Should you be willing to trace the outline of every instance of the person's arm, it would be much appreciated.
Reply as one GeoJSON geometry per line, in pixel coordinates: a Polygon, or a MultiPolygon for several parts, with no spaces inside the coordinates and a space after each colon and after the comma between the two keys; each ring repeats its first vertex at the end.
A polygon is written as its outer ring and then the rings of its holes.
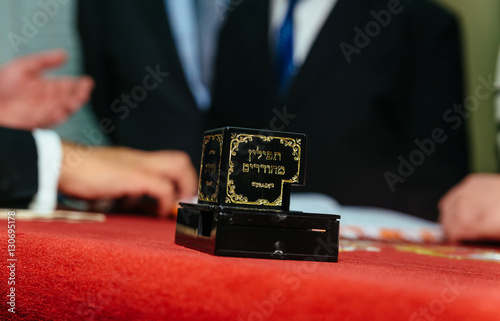
{"type": "Polygon", "coordinates": [[[0,126],[27,130],[50,127],[62,122],[81,107],[89,98],[93,83],[89,77],[51,77],[44,74],[47,70],[62,66],[66,60],[66,53],[62,50],[51,50],[17,58],[7,63],[0,68],[0,126]]]}
{"type": "Polygon", "coordinates": [[[179,198],[194,196],[197,190],[197,176],[188,156],[185,152],[173,151],[145,152],[126,148],[84,146],[66,142],[58,146],[59,140],[46,133],[49,137],[34,139],[31,132],[0,128],[0,150],[3,154],[0,158],[0,207],[25,208],[31,202],[31,209],[45,212],[53,210],[56,204],[54,200],[57,190],[68,195],[88,200],[101,199],[112,199],[124,197],[148,196],[157,200],[159,205],[157,211],[160,216],[169,214],[179,198]],[[56,152],[52,152],[55,143],[56,152]]]}
{"type": "Polygon", "coordinates": [[[0,207],[22,208],[27,206],[38,189],[37,148],[33,137],[30,132],[10,129],[0,127],[0,207]]]}
{"type": "Polygon", "coordinates": [[[67,195],[84,199],[115,199],[123,197],[131,197],[150,196],[158,201],[157,213],[161,216],[165,216],[171,212],[178,199],[193,196],[197,191],[197,175],[188,155],[179,151],[169,151],[147,152],[121,147],[116,148],[108,147],[92,147],[63,142],[63,158],[59,183],[59,190],[67,195]]]}
{"type": "Polygon", "coordinates": [[[453,242],[460,241],[493,240],[500,241],[500,174],[471,174],[460,183],[448,192],[441,200],[439,204],[440,212],[440,221],[447,236],[448,240],[453,242]]]}

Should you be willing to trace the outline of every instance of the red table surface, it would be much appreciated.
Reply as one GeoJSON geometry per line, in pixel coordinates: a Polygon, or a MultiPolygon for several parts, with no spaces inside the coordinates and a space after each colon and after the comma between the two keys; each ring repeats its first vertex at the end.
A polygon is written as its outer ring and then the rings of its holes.
{"type": "Polygon", "coordinates": [[[174,244],[175,223],[151,218],[118,216],[109,217],[105,223],[34,222],[18,221],[16,225],[16,315],[9,312],[7,302],[9,270],[7,266],[7,222],[0,228],[3,258],[0,280],[2,297],[0,316],[2,320],[410,320],[500,320],[500,262],[483,260],[495,252],[482,253],[466,248],[356,242],[344,242],[338,263],[288,261],[218,257],[191,250],[174,244]]]}

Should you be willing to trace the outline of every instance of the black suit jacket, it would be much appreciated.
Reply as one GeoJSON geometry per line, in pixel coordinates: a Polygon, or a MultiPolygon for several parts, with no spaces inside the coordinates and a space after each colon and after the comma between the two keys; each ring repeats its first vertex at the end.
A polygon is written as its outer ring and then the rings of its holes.
{"type": "Polygon", "coordinates": [[[199,162],[199,156],[201,152],[201,116],[185,79],[168,22],[163,0],[138,1],[134,0],[80,0],[78,8],[78,24],[83,48],[85,71],[94,78],[96,85],[92,98],[92,105],[101,122],[101,130],[109,135],[117,144],[145,150],[172,149],[183,150],[189,153],[195,162],[199,162]],[[151,69],[162,74],[151,76],[151,69]]]}
{"type": "Polygon", "coordinates": [[[31,133],[29,132],[10,129],[0,127],[0,150],[2,154],[0,158],[0,207],[7,208],[23,208],[27,206],[38,189],[38,181],[37,152],[35,142],[31,133]]]}
{"type": "Polygon", "coordinates": [[[436,219],[438,199],[467,173],[467,145],[463,119],[447,111],[463,101],[460,39],[456,21],[452,15],[427,0],[402,1],[403,11],[391,15],[391,21],[377,33],[372,21],[376,21],[372,13],[387,9],[388,0],[339,0],[320,32],[307,58],[294,80],[284,104],[277,101],[271,60],[272,54],[269,44],[269,0],[248,0],[234,10],[222,31],[217,62],[213,106],[210,119],[211,127],[228,125],[302,132],[308,134],[307,186],[294,191],[315,191],[329,194],[343,203],[391,208],[430,219],[436,219]],[[428,140],[435,129],[442,129],[446,138],[445,142],[431,144],[428,140]],[[372,26],[369,42],[355,38],[360,29],[364,31],[367,25],[372,26]],[[347,59],[343,51],[347,44],[357,48],[347,59]],[[423,152],[410,153],[423,149],[415,142],[416,138],[429,147],[423,152]],[[411,156],[416,166],[404,164],[411,156]],[[418,156],[425,152],[423,162],[418,156]]]}

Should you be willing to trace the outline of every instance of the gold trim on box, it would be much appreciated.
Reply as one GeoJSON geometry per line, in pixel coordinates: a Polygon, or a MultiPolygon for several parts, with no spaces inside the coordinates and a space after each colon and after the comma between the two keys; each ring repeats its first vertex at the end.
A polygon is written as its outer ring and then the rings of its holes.
{"type": "Polygon", "coordinates": [[[282,206],[283,194],[283,183],[297,183],[299,182],[298,178],[300,173],[301,139],[297,139],[291,138],[259,135],[245,134],[239,134],[233,133],[231,136],[229,162],[228,175],[226,191],[227,195],[225,202],[228,203],[253,205],[282,206]],[[247,197],[241,194],[236,194],[234,181],[230,179],[231,175],[234,171],[234,165],[232,161],[232,156],[237,156],[236,152],[239,151],[239,145],[242,143],[247,143],[253,140],[254,137],[266,142],[276,139],[279,139],[281,144],[287,147],[291,147],[293,151],[294,160],[298,161],[297,172],[290,180],[281,180],[281,192],[279,197],[272,202],[266,199],[259,199],[255,201],[249,201],[247,197]]]}
{"type": "Polygon", "coordinates": [[[223,142],[223,134],[216,134],[214,135],[208,135],[204,136],[203,146],[202,151],[202,163],[200,167],[200,171],[198,200],[208,202],[215,202],[214,203],[218,201],[219,192],[220,178],[220,170],[222,158],[223,142]],[[206,145],[212,140],[218,140],[220,145],[219,156],[218,173],[216,187],[216,191],[209,197],[203,194],[202,189],[202,174],[203,168],[205,164],[203,162],[206,145]]]}

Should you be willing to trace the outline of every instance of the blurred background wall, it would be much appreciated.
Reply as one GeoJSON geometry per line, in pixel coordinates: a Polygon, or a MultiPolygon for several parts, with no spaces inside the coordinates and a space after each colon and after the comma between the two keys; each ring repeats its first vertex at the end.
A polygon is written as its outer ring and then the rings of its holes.
{"type": "MultiPolygon", "coordinates": [[[[472,95],[479,84],[479,76],[487,79],[495,73],[497,57],[500,41],[500,0],[437,0],[452,11],[459,17],[462,27],[464,50],[464,64],[466,72],[466,83],[467,95],[472,95]]],[[[473,171],[498,171],[498,164],[496,139],[497,131],[497,124],[495,120],[494,102],[494,94],[488,99],[480,102],[479,108],[473,113],[469,120],[470,142],[472,156],[471,163],[473,171]]]]}
{"type": "MultiPolygon", "coordinates": [[[[45,0],[0,0],[0,64],[18,55],[22,55],[53,48],[65,48],[69,54],[69,60],[67,65],[56,73],[73,75],[81,73],[81,61],[79,45],[75,25],[75,19],[76,0],[55,0],[59,5],[58,12],[48,18],[46,24],[39,12],[45,12],[40,3],[52,2],[45,0]],[[26,42],[21,42],[16,46],[12,46],[12,34],[23,36],[22,27],[38,18],[39,27],[35,26],[38,31],[36,35],[30,38],[25,37],[26,42]]],[[[479,77],[487,79],[493,76],[495,68],[500,40],[500,0],[436,0],[455,13],[459,18],[462,26],[464,49],[464,61],[466,73],[466,86],[468,95],[474,95],[475,88],[480,84],[479,77]]],[[[495,137],[497,132],[497,126],[494,117],[493,97],[480,102],[480,106],[468,120],[470,133],[471,157],[472,171],[498,171],[495,137]]],[[[57,129],[64,138],[75,141],[88,143],[82,130],[96,128],[94,117],[87,105],[83,110],[76,114],[65,124],[61,125],[57,129]]]]}

